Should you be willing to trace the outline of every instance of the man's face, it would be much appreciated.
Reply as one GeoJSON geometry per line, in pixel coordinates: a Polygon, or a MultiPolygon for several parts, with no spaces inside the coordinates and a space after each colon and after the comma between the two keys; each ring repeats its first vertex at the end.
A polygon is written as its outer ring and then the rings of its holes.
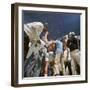
{"type": "Polygon", "coordinates": [[[53,43],[49,45],[47,49],[49,51],[53,51],[55,48],[55,43],[53,43]]]}

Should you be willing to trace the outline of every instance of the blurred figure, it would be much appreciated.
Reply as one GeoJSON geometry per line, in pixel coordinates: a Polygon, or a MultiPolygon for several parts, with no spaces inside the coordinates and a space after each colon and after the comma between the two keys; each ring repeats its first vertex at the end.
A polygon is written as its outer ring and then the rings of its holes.
{"type": "Polygon", "coordinates": [[[59,40],[54,41],[52,42],[55,43],[55,56],[53,70],[54,70],[54,74],[55,76],[59,75],[63,75],[62,66],[62,61],[63,47],[63,43],[59,40]]]}
{"type": "Polygon", "coordinates": [[[33,77],[35,76],[38,77],[40,75],[42,62],[42,58],[43,58],[42,54],[41,49],[43,45],[41,45],[40,36],[41,32],[43,31],[44,27],[43,23],[39,22],[30,22],[32,23],[28,23],[24,25],[24,30],[27,35],[29,38],[29,48],[28,52],[26,56],[26,59],[24,63],[24,76],[27,77],[31,77],[29,76],[33,77]]]}
{"type": "Polygon", "coordinates": [[[70,32],[69,34],[69,38],[67,44],[67,45],[70,50],[71,57],[74,63],[75,67],[75,70],[74,68],[72,69],[74,76],[76,74],[80,75],[80,52],[78,46],[78,40],[79,39],[75,38],[75,33],[74,32],[70,32]]]}
{"type": "Polygon", "coordinates": [[[48,76],[48,72],[49,60],[49,55],[47,51],[47,45],[49,41],[48,40],[48,33],[49,35],[48,28],[48,23],[45,23],[44,26],[43,30],[40,37],[41,38],[40,42],[41,40],[41,44],[42,42],[44,46],[43,50],[44,54],[44,56],[43,60],[44,58],[43,62],[44,60],[43,67],[43,72],[42,70],[43,74],[41,75],[48,76]]]}
{"type": "Polygon", "coordinates": [[[70,54],[70,49],[67,47],[68,35],[66,35],[63,40],[63,45],[64,49],[62,61],[63,67],[63,71],[64,75],[72,75],[71,60],[72,60],[70,54]]]}
{"type": "Polygon", "coordinates": [[[46,49],[44,53],[44,76],[51,76],[52,74],[52,73],[51,67],[52,69],[51,65],[52,67],[51,63],[53,62],[54,59],[53,58],[54,55],[53,54],[54,47],[55,49],[54,45],[51,40],[49,42],[49,36],[48,27],[48,23],[45,23],[44,26],[43,32],[41,33],[42,37],[41,35],[41,40],[45,43],[45,47],[46,49]]]}
{"type": "Polygon", "coordinates": [[[45,23],[44,26],[44,28],[40,36],[41,37],[41,41],[42,39],[48,47],[49,42],[50,44],[49,37],[50,35],[48,29],[48,23],[45,23]]]}
{"type": "Polygon", "coordinates": [[[56,47],[55,43],[51,42],[52,43],[48,43],[51,44],[47,47],[47,51],[49,56],[49,62],[48,71],[49,69],[48,74],[50,76],[54,75],[53,66],[54,66],[55,58],[55,47],[56,47]]]}

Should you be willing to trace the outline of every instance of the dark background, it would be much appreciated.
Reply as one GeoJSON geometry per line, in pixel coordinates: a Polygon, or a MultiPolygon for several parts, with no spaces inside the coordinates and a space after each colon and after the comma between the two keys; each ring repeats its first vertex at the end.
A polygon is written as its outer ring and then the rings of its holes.
{"type": "Polygon", "coordinates": [[[50,37],[53,39],[56,39],[61,37],[69,33],[70,32],[74,32],[78,35],[80,35],[80,14],[73,13],[69,13],[55,12],[51,12],[37,11],[29,11],[31,10],[27,11],[26,10],[24,11],[23,9],[22,15],[23,19],[21,20],[23,20],[23,24],[30,23],[31,22],[38,21],[44,23],[48,23],[48,29],[50,33],[50,37]]]}

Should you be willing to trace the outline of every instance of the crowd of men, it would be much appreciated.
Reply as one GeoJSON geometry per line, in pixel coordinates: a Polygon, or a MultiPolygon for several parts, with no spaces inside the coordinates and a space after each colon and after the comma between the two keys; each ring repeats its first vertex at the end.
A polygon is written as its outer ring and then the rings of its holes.
{"type": "Polygon", "coordinates": [[[25,35],[24,42],[24,77],[32,77],[49,76],[57,76],[74,75],[80,75],[80,40],[77,35],[73,32],[71,32],[68,34],[64,36],[60,39],[56,39],[56,40],[51,39],[49,40],[48,38],[50,34],[47,26],[47,22],[44,26],[44,24],[40,22],[33,22],[24,25],[24,37],[25,35]]]}

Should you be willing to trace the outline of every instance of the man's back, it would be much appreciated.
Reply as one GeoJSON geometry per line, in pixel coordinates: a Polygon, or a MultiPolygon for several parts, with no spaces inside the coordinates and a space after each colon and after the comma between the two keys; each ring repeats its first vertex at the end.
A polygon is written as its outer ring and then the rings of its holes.
{"type": "Polygon", "coordinates": [[[63,45],[61,41],[57,40],[55,41],[56,43],[56,52],[63,52],[63,45]]]}

